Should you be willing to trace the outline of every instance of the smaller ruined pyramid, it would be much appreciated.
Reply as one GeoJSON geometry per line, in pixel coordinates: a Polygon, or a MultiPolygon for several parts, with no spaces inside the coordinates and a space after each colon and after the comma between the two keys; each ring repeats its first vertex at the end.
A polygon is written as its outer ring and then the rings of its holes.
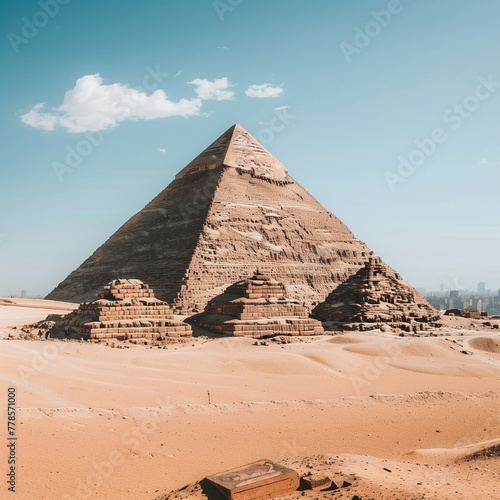
{"type": "Polygon", "coordinates": [[[53,326],[50,336],[54,337],[75,336],[87,339],[114,338],[121,340],[136,338],[144,338],[161,340],[167,337],[177,337],[192,336],[190,325],[176,320],[169,305],[155,297],[152,289],[146,284],[136,279],[116,279],[106,285],[97,295],[97,301],[81,303],[77,310],[65,316],[53,326]]]}
{"type": "Polygon", "coordinates": [[[358,271],[341,284],[321,303],[316,306],[310,315],[324,322],[329,321],[348,323],[406,323],[414,321],[433,321],[439,317],[437,311],[412,287],[378,257],[372,255],[365,265],[358,271]]]}
{"type": "Polygon", "coordinates": [[[227,288],[224,293],[208,302],[204,313],[192,317],[193,322],[201,327],[218,333],[258,338],[276,335],[321,335],[324,331],[319,321],[309,318],[307,309],[296,300],[291,299],[286,296],[286,290],[283,284],[257,271],[252,277],[237,282],[227,288]]]}

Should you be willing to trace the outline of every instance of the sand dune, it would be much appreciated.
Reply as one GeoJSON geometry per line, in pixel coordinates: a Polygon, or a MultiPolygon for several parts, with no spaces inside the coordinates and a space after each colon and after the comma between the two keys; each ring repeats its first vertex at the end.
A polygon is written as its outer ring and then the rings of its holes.
{"type": "MultiPolygon", "coordinates": [[[[352,332],[305,339],[279,339],[260,342],[245,338],[196,338],[159,347],[117,342],[100,343],[52,341],[0,340],[0,384],[5,395],[8,385],[17,387],[20,463],[17,499],[72,499],[77,498],[122,499],[164,498],[170,491],[192,484],[178,495],[205,495],[196,482],[210,474],[266,457],[305,468],[304,457],[333,474],[356,474],[357,483],[334,494],[339,498],[424,498],[493,498],[500,471],[499,458],[474,456],[472,461],[455,461],[495,445],[500,437],[500,358],[495,346],[500,345],[500,334],[483,331],[476,333],[462,330],[439,337],[399,337],[383,332],[352,332]]],[[[11,326],[36,313],[18,306],[0,306],[3,322],[11,326]]],[[[4,328],[4,336],[20,331],[4,328]]],[[[45,309],[37,309],[36,314],[45,315],[45,309]]]]}
{"type": "Polygon", "coordinates": [[[45,319],[50,314],[66,314],[78,307],[78,304],[69,303],[65,302],[49,301],[34,299],[6,298],[0,298],[0,328],[19,326],[45,319]]]}
{"type": "Polygon", "coordinates": [[[476,458],[488,456],[500,456],[499,450],[500,444],[500,438],[487,441],[451,448],[442,448],[422,449],[416,450],[409,454],[425,459],[429,459],[434,461],[447,463],[452,461],[456,462],[463,461],[469,461],[476,458]]]}
{"type": "Polygon", "coordinates": [[[68,407],[86,407],[96,405],[100,407],[151,406],[158,394],[168,396],[172,404],[206,403],[208,390],[214,403],[298,399],[319,399],[353,395],[388,394],[402,394],[431,390],[475,392],[500,389],[500,366],[493,363],[483,351],[470,355],[460,353],[463,346],[441,338],[396,338],[390,336],[371,338],[366,334],[358,334],[359,343],[347,345],[329,342],[327,337],[304,343],[256,345],[251,338],[227,338],[219,340],[195,339],[186,344],[175,344],[166,349],[152,349],[131,345],[131,349],[114,349],[102,344],[51,341],[37,342],[6,341],[2,348],[2,365],[7,370],[11,381],[22,389],[27,407],[60,406],[62,399],[68,407]],[[428,355],[413,354],[420,349],[428,355]],[[37,372],[38,365],[44,366],[37,372]]]}
{"type": "Polygon", "coordinates": [[[500,337],[497,336],[496,338],[488,337],[477,337],[469,340],[468,344],[470,348],[478,350],[496,354],[500,354],[500,337]]]}

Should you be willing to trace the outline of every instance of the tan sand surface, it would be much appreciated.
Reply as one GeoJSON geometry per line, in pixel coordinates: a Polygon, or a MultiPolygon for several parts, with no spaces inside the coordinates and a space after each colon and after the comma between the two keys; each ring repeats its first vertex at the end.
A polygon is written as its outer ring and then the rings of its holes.
{"type": "Polygon", "coordinates": [[[20,326],[45,319],[50,314],[66,314],[78,307],[78,304],[65,302],[49,301],[38,299],[0,298],[0,328],[16,326],[20,326]]]}
{"type": "MultiPolygon", "coordinates": [[[[164,498],[167,493],[215,473],[262,458],[305,465],[304,458],[318,455],[313,470],[326,466],[327,456],[338,456],[339,463],[328,464],[329,470],[359,475],[356,485],[334,493],[339,498],[351,498],[355,493],[371,498],[444,498],[493,498],[500,479],[500,460],[493,457],[454,463],[465,456],[463,446],[475,450],[500,438],[500,333],[488,329],[473,333],[468,329],[437,337],[401,337],[379,332],[354,332],[304,339],[259,342],[244,338],[198,338],[164,347],[129,344],[96,344],[74,341],[33,341],[0,339],[0,392],[6,401],[7,387],[16,387],[18,412],[18,486],[15,498],[28,499],[137,499],[164,498]],[[397,471],[392,476],[380,466],[384,460],[395,462],[386,468],[397,471]]],[[[34,321],[33,308],[0,305],[3,333],[16,332],[6,327],[34,321]]],[[[192,486],[190,490],[193,498],[205,497],[192,486]]],[[[4,447],[0,460],[6,464],[4,447]]],[[[2,427],[7,418],[2,410],[2,427]]]]}

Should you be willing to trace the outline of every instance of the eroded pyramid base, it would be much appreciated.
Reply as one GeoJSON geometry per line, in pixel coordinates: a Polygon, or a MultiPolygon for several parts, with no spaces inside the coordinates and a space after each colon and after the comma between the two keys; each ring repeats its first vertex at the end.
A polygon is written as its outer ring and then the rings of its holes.
{"type": "Polygon", "coordinates": [[[251,278],[239,281],[228,287],[224,293],[212,299],[207,305],[204,313],[195,316],[191,319],[196,325],[214,332],[229,335],[259,338],[277,335],[318,335],[324,332],[322,325],[319,321],[309,318],[305,307],[297,301],[286,297],[286,291],[283,284],[257,271],[251,278]]]}
{"type": "Polygon", "coordinates": [[[308,318],[269,318],[252,321],[242,321],[230,316],[216,315],[203,313],[192,318],[194,323],[202,328],[221,334],[237,336],[243,336],[255,338],[263,338],[278,335],[301,336],[320,335],[325,332],[319,321],[308,318]]]}
{"type": "Polygon", "coordinates": [[[410,330],[421,329],[413,323],[432,322],[439,318],[439,313],[412,287],[397,273],[381,261],[379,257],[372,256],[362,268],[340,285],[327,297],[325,301],[317,305],[312,312],[312,316],[324,322],[333,322],[353,324],[358,323],[383,323],[399,327],[411,324],[410,330]]]}

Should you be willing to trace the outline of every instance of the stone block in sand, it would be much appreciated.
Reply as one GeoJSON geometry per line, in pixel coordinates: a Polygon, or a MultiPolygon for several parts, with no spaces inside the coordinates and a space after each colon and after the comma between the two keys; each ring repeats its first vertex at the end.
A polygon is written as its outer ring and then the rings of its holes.
{"type": "Polygon", "coordinates": [[[263,459],[249,464],[207,477],[206,479],[211,483],[230,500],[260,500],[271,499],[280,496],[286,495],[296,490],[299,485],[299,477],[296,471],[282,466],[269,460],[263,459]]]}

